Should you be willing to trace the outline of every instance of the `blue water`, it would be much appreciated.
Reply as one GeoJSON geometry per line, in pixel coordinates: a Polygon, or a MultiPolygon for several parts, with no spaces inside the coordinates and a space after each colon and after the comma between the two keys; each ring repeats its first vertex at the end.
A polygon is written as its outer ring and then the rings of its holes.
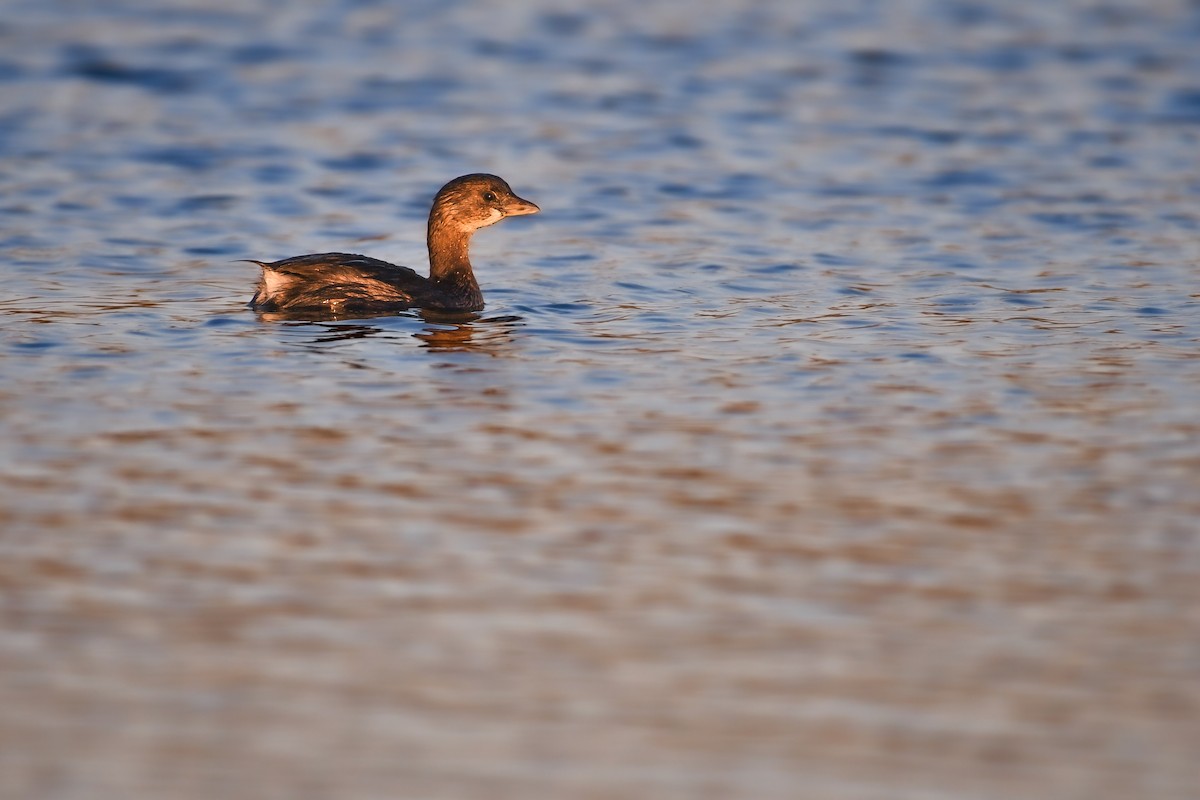
{"type": "Polygon", "coordinates": [[[0,279],[0,795],[22,797],[1128,798],[1192,797],[1200,657],[1194,626],[1200,591],[1200,6],[1186,2],[761,2],[429,3],[110,2],[102,6],[6,0],[0,20],[0,279]],[[429,198],[451,177],[478,170],[500,174],[543,211],[480,232],[471,251],[488,307],[466,318],[413,311],[365,319],[278,319],[248,310],[259,260],[324,251],[359,252],[422,269],[429,198]]]}

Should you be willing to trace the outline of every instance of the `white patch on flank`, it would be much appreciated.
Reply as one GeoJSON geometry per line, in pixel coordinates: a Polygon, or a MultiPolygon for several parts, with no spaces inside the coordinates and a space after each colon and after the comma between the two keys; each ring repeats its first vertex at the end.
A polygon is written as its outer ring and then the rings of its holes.
{"type": "Polygon", "coordinates": [[[295,276],[277,272],[270,269],[264,268],[262,278],[264,300],[273,296],[284,291],[296,281],[295,276]]]}

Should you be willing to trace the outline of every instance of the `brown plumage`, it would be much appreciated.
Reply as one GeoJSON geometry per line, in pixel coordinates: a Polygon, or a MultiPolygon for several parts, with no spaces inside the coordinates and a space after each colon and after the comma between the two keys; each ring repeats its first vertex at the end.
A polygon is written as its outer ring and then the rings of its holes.
{"type": "Polygon", "coordinates": [[[474,231],[500,221],[503,217],[538,213],[536,205],[515,195],[505,180],[490,174],[471,174],[451,180],[436,195],[429,215],[427,236],[430,270],[428,279],[409,268],[360,255],[337,253],[304,255],[273,262],[252,261],[262,266],[262,276],[250,306],[263,311],[294,310],[367,311],[411,307],[472,311],[482,309],[485,304],[469,259],[469,244],[474,231]]]}

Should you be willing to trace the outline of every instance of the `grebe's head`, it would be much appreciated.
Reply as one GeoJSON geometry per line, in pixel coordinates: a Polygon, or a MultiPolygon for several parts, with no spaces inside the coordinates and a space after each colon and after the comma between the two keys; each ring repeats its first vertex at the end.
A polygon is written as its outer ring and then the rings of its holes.
{"type": "Polygon", "coordinates": [[[434,200],[430,218],[430,224],[453,226],[466,233],[494,224],[507,216],[534,214],[540,210],[538,206],[515,195],[507,183],[495,175],[476,173],[455,178],[440,189],[434,200]]]}

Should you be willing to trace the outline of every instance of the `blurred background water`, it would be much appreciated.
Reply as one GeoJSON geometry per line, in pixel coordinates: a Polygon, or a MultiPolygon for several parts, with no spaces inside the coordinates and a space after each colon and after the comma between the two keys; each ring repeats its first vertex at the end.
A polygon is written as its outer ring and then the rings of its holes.
{"type": "Polygon", "coordinates": [[[1200,413],[1200,3],[1177,0],[726,2],[284,2],[233,0],[85,3],[3,0],[0,32],[0,796],[15,798],[1194,798],[1200,782],[1200,413]],[[482,232],[472,252],[489,307],[473,318],[419,314],[317,321],[270,319],[246,309],[258,268],[235,260],[350,250],[424,269],[424,220],[432,193],[451,176],[497,172],[544,212],[482,232]]]}

